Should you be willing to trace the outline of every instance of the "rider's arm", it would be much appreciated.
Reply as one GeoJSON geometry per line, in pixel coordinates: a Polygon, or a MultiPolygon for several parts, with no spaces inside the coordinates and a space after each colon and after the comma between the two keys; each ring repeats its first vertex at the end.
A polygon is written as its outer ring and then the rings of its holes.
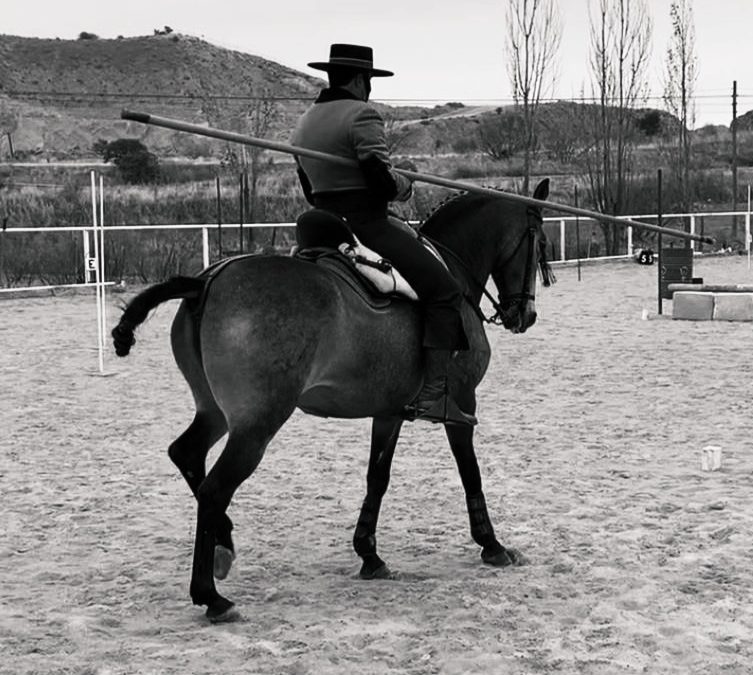
{"type": "Polygon", "coordinates": [[[411,181],[405,177],[393,171],[386,142],[386,137],[383,119],[376,109],[370,106],[364,106],[355,119],[351,127],[352,138],[357,157],[369,190],[388,201],[404,201],[410,198],[412,191],[411,181]]]}
{"type": "Polygon", "coordinates": [[[314,205],[312,187],[310,180],[303,170],[296,156],[297,175],[305,197],[309,204],[314,205]]]}

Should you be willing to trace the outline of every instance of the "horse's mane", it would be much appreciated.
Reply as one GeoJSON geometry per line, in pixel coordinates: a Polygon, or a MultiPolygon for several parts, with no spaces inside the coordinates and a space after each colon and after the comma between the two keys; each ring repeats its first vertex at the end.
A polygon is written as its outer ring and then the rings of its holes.
{"type": "Polygon", "coordinates": [[[422,231],[425,225],[430,222],[433,217],[446,205],[470,194],[466,192],[458,192],[448,195],[439,201],[425,218],[421,226],[422,231]]]}
{"type": "MultiPolygon", "coordinates": [[[[419,229],[420,233],[432,239],[440,236],[447,231],[447,225],[451,224],[454,228],[456,224],[453,217],[460,210],[468,211],[487,203],[491,199],[497,199],[492,196],[468,192],[460,192],[449,196],[439,202],[424,220],[419,229]]],[[[547,257],[547,240],[546,235],[542,229],[539,241],[540,251],[539,264],[543,285],[548,286],[557,281],[547,257]]],[[[498,187],[484,186],[502,192],[506,191],[498,187]]],[[[507,206],[514,204],[510,201],[506,201],[507,206]]]]}
{"type": "MultiPolygon", "coordinates": [[[[446,216],[448,211],[452,213],[461,208],[471,208],[475,205],[486,202],[490,197],[481,194],[468,192],[459,192],[450,195],[439,201],[425,218],[420,228],[421,233],[431,237],[437,235],[442,228],[443,220],[446,216]]],[[[503,191],[499,188],[495,187],[483,186],[492,189],[503,191]]]]}

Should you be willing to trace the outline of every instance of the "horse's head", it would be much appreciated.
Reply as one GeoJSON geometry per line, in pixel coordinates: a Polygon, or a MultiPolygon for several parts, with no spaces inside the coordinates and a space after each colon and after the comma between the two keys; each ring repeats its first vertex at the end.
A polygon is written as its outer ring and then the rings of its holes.
{"type": "MultiPolygon", "coordinates": [[[[498,291],[499,303],[494,320],[500,322],[506,328],[514,333],[523,333],[536,322],[535,296],[537,267],[541,270],[543,284],[548,287],[555,279],[546,258],[546,250],[547,240],[542,227],[541,208],[531,205],[520,205],[526,217],[518,219],[511,219],[505,224],[509,229],[509,235],[501,239],[494,266],[491,274],[498,291]]],[[[547,200],[549,189],[549,179],[544,179],[536,187],[533,196],[536,200],[547,200]]]]}

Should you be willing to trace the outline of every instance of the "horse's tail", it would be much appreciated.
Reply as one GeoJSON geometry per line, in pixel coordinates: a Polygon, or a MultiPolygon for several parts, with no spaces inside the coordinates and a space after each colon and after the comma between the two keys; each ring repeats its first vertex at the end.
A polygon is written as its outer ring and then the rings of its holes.
{"type": "Polygon", "coordinates": [[[135,343],[134,330],[145,321],[150,311],[164,302],[174,299],[182,299],[197,300],[201,298],[207,282],[207,278],[180,276],[175,276],[164,282],[152,286],[141,292],[129,302],[125,308],[118,324],[111,332],[115,349],[117,355],[123,357],[128,355],[131,348],[135,343]]]}

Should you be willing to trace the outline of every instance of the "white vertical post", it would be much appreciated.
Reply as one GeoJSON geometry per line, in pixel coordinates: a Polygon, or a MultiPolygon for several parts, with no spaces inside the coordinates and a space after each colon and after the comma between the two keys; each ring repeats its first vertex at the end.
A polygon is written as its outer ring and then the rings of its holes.
{"type": "Polygon", "coordinates": [[[85,273],[84,278],[84,282],[88,284],[91,280],[91,271],[89,267],[90,251],[89,233],[85,228],[82,231],[83,246],[84,270],[85,273]]]}
{"type": "Polygon", "coordinates": [[[565,219],[560,219],[560,246],[561,252],[560,259],[565,262],[566,259],[566,248],[565,225],[565,219]]]}
{"type": "Polygon", "coordinates": [[[99,235],[100,239],[99,252],[100,276],[100,284],[101,288],[100,295],[100,314],[99,316],[101,324],[101,348],[104,355],[105,343],[105,336],[107,335],[106,324],[106,286],[105,263],[104,228],[104,204],[103,175],[99,174],[99,235]]]}
{"type": "Polygon", "coordinates": [[[748,200],[746,217],[745,221],[746,233],[746,247],[748,259],[748,270],[751,270],[751,187],[749,183],[748,188],[748,200]]]}
{"type": "Polygon", "coordinates": [[[209,245],[208,228],[204,227],[202,229],[202,256],[203,268],[206,269],[209,265],[209,245]]]}
{"type": "Polygon", "coordinates": [[[633,253],[633,230],[632,226],[627,226],[627,257],[632,257],[633,253]]]}
{"type": "MultiPolygon", "coordinates": [[[[695,214],[691,214],[690,217],[690,232],[691,234],[695,234],[696,229],[695,222],[695,214]]],[[[691,250],[695,251],[695,240],[690,240],[690,246],[691,250]]]]}
{"type": "Polygon", "coordinates": [[[99,241],[97,224],[98,220],[97,205],[97,193],[96,186],[95,173],[92,169],[91,174],[92,212],[95,269],[95,282],[97,313],[97,342],[99,369],[100,373],[104,373],[104,358],[103,349],[104,337],[102,333],[101,308],[100,297],[101,290],[100,277],[101,269],[99,259],[99,241]]]}

